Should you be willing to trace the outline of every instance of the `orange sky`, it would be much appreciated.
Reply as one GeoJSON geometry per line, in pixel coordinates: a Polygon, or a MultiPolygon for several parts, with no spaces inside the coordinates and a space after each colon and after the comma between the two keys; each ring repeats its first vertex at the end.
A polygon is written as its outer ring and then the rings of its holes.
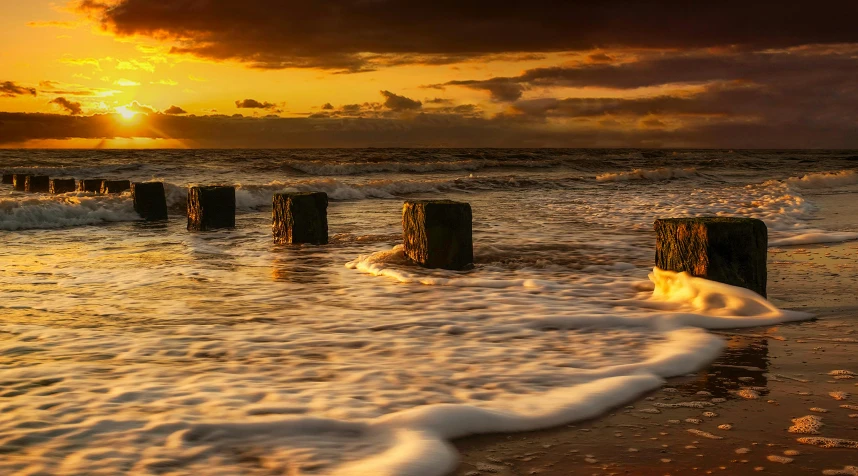
{"type": "Polygon", "coordinates": [[[0,29],[0,113],[43,113],[82,118],[109,113],[119,125],[95,131],[92,124],[70,122],[47,130],[30,122],[45,119],[32,114],[0,120],[0,147],[109,147],[398,145],[761,147],[845,147],[858,142],[854,114],[858,93],[849,86],[858,70],[858,43],[848,22],[817,21],[812,12],[791,11],[781,17],[762,7],[756,13],[740,2],[701,12],[600,5],[580,6],[536,1],[510,8],[481,0],[459,4],[335,1],[336,7],[299,0],[248,0],[236,3],[138,0],[75,0],[69,3],[32,0],[6,3],[0,29]],[[240,124],[251,143],[221,141],[230,124],[207,122],[153,120],[173,113],[184,117],[240,114],[251,117],[303,118],[308,123],[240,124]],[[299,140],[307,130],[368,129],[411,130],[408,139],[368,133],[360,140],[334,131],[313,141],[277,139],[290,134],[299,140]]]}

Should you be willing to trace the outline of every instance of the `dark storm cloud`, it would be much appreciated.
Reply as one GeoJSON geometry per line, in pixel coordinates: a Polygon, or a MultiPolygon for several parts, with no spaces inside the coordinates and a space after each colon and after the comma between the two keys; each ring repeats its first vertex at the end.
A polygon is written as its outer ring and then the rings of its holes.
{"type": "Polygon", "coordinates": [[[379,92],[385,99],[383,105],[388,108],[394,111],[416,110],[421,108],[422,104],[420,101],[396,94],[386,90],[383,90],[379,92]]]}
{"type": "Polygon", "coordinates": [[[236,100],[234,105],[238,108],[248,108],[271,109],[278,107],[276,104],[265,101],[266,102],[262,102],[252,99],[245,99],[243,100],[236,100]]]}
{"type": "Polygon", "coordinates": [[[187,114],[187,111],[180,107],[179,106],[171,105],[168,109],[164,110],[163,113],[169,115],[178,115],[187,114]]]}
{"type": "Polygon", "coordinates": [[[11,81],[4,81],[0,83],[0,97],[14,97],[22,95],[29,95],[36,96],[37,92],[35,88],[21,86],[11,81]]]}
{"type": "Polygon", "coordinates": [[[58,97],[48,102],[51,104],[55,104],[66,110],[69,114],[74,115],[78,115],[82,113],[82,108],[80,102],[74,102],[67,99],[63,97],[58,97]]]}
{"type": "Polygon", "coordinates": [[[728,1],[724,2],[630,2],[623,0],[607,0],[599,2],[573,2],[566,0],[497,1],[493,0],[452,1],[358,0],[248,0],[241,2],[182,0],[119,0],[115,1],[79,0],[75,5],[78,11],[95,19],[105,28],[121,36],[138,35],[175,40],[174,52],[185,53],[216,60],[239,60],[259,68],[314,67],[356,71],[384,64],[451,62],[484,55],[582,50],[623,47],[646,48],[687,48],[737,45],[752,49],[792,46],[815,43],[844,43],[858,41],[855,19],[858,15],[858,2],[829,1],[769,2],[728,1]]]}
{"type": "Polygon", "coordinates": [[[738,51],[714,52],[704,51],[645,54],[636,60],[618,64],[584,64],[530,69],[515,77],[498,77],[485,80],[458,80],[426,87],[440,89],[450,86],[458,86],[489,92],[492,100],[509,102],[518,100],[528,88],[575,87],[597,87],[617,89],[631,89],[679,83],[690,84],[700,84],[716,81],[740,80],[764,83],[789,79],[801,81],[824,77],[835,78],[858,77],[858,45],[838,45],[830,47],[820,46],[756,52],[738,51]]]}

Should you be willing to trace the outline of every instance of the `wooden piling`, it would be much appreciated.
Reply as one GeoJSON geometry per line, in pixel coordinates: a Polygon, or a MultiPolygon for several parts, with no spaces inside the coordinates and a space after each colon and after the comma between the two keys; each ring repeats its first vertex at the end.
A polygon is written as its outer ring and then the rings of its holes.
{"type": "Polygon", "coordinates": [[[104,180],[101,186],[100,193],[105,194],[118,194],[131,189],[131,182],[128,180],[104,180]]]}
{"type": "Polygon", "coordinates": [[[100,194],[103,187],[104,179],[83,179],[78,181],[78,191],[84,192],[88,192],[100,194]]]}
{"type": "Polygon", "coordinates": [[[45,175],[28,175],[25,181],[25,191],[33,193],[45,193],[49,192],[50,184],[50,177],[45,175]]]}
{"type": "Polygon", "coordinates": [[[10,184],[10,185],[14,183],[13,180],[14,174],[8,174],[4,173],[3,175],[2,173],[2,184],[10,184]]]}
{"type": "Polygon", "coordinates": [[[202,231],[223,228],[235,228],[235,188],[231,186],[197,186],[189,188],[188,192],[187,207],[188,221],[187,230],[192,231],[202,231]]]}
{"type": "Polygon", "coordinates": [[[273,231],[275,243],[286,244],[328,244],[327,208],[328,204],[327,194],[323,192],[307,192],[305,193],[297,193],[275,194],[273,198],[273,231]]]}
{"type": "Polygon", "coordinates": [[[32,174],[13,174],[13,186],[16,191],[25,191],[26,183],[26,178],[32,174]]]}
{"type": "Polygon", "coordinates": [[[135,211],[146,221],[168,220],[168,212],[166,200],[165,190],[162,182],[139,182],[132,184],[131,188],[134,207],[135,211]]]}
{"type": "Polygon", "coordinates": [[[424,267],[454,270],[461,270],[473,267],[472,211],[468,203],[445,200],[428,200],[426,201],[407,201],[403,208],[403,237],[405,253],[411,260],[424,267]]]}
{"type": "Polygon", "coordinates": [[[59,194],[68,193],[76,191],[76,181],[72,177],[67,179],[51,179],[49,187],[49,193],[54,194],[59,194]]]}
{"type": "Polygon", "coordinates": [[[761,220],[749,218],[727,217],[657,219],[654,224],[656,235],[655,265],[661,269],[679,272],[687,272],[691,275],[749,289],[765,297],[767,276],[767,227],[761,220]]]}

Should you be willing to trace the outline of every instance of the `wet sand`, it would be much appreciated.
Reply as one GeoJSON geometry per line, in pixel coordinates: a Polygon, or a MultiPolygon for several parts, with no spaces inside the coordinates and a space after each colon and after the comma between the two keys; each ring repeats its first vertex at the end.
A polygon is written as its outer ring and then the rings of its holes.
{"type": "MultiPolygon", "coordinates": [[[[720,359],[696,374],[670,380],[664,387],[596,420],[535,432],[467,437],[454,442],[463,457],[455,475],[680,474],[858,474],[858,448],[825,448],[799,442],[801,437],[827,437],[858,441],[858,242],[797,246],[769,250],[769,299],[782,308],[808,311],[818,317],[814,320],[784,325],[716,332],[729,342],[720,359]],[[792,419],[809,415],[820,417],[824,425],[818,435],[789,433],[792,419]],[[687,408],[688,402],[705,402],[687,408]],[[836,375],[843,370],[856,374],[836,375]]],[[[835,229],[853,228],[855,213],[845,214],[843,197],[820,197],[828,206],[827,222],[835,229]]]]}

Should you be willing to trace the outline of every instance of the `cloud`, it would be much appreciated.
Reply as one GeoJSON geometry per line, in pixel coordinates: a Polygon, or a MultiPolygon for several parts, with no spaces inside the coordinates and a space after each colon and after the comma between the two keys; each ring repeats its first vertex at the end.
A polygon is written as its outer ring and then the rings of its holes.
{"type": "Polygon", "coordinates": [[[187,114],[187,111],[180,107],[173,105],[171,105],[168,109],[164,110],[163,113],[169,115],[178,115],[187,114]]]}
{"type": "Polygon", "coordinates": [[[379,92],[385,99],[384,106],[394,111],[416,110],[421,108],[422,104],[420,101],[411,99],[404,96],[398,95],[386,90],[383,90],[379,92]]]}
{"type": "Polygon", "coordinates": [[[503,102],[515,101],[522,97],[526,87],[518,78],[506,78],[501,77],[485,80],[459,80],[451,81],[442,84],[425,86],[429,88],[443,89],[447,86],[462,86],[471,89],[485,91],[489,92],[492,99],[496,101],[503,102]]]}
{"type": "Polygon", "coordinates": [[[242,100],[236,100],[235,103],[236,108],[247,108],[270,109],[274,109],[278,106],[276,104],[265,101],[266,102],[261,102],[254,99],[244,99],[242,100]]]}
{"type": "Polygon", "coordinates": [[[173,80],[169,79],[163,79],[154,82],[150,82],[150,84],[164,85],[169,86],[175,86],[179,84],[179,83],[173,80]]]}
{"type": "Polygon", "coordinates": [[[141,70],[149,72],[154,72],[155,68],[151,63],[144,61],[140,61],[132,59],[127,61],[118,61],[116,65],[116,70],[141,70]]]}
{"type": "Polygon", "coordinates": [[[858,41],[854,20],[858,15],[858,4],[821,0],[810,7],[798,4],[742,1],[703,2],[690,9],[673,1],[660,4],[619,0],[592,2],[541,1],[527,3],[478,0],[463,2],[406,2],[351,0],[316,2],[297,0],[259,0],[244,2],[129,0],[78,0],[74,10],[98,22],[102,28],[120,36],[141,35],[173,42],[172,52],[216,60],[236,60],[257,68],[323,68],[354,71],[404,63],[449,62],[495,54],[540,53],[625,47],[655,49],[703,48],[733,45],[754,49],[778,48],[806,44],[848,43],[858,41]]]}
{"type": "Polygon", "coordinates": [[[0,97],[14,97],[22,95],[29,95],[36,96],[37,92],[35,88],[21,86],[11,81],[4,81],[0,83],[0,97]]]}
{"type": "Polygon", "coordinates": [[[59,61],[62,63],[77,66],[93,66],[96,70],[101,71],[101,61],[106,61],[113,60],[110,58],[99,59],[93,58],[64,58],[59,61]]]}
{"type": "Polygon", "coordinates": [[[48,27],[70,29],[76,29],[80,22],[58,21],[32,21],[27,23],[27,26],[32,27],[39,28],[48,27]]]}
{"type": "Polygon", "coordinates": [[[321,108],[321,109],[326,110],[333,110],[334,108],[334,106],[330,103],[325,103],[321,108]]]}
{"type": "Polygon", "coordinates": [[[114,84],[125,87],[129,87],[138,86],[141,84],[139,82],[123,78],[122,78],[115,81],[114,80],[114,84]]]}
{"type": "Polygon", "coordinates": [[[146,114],[153,114],[156,112],[154,108],[150,106],[140,104],[138,101],[135,101],[124,107],[129,111],[146,114]]]}
{"type": "Polygon", "coordinates": [[[78,96],[101,97],[111,97],[121,91],[103,88],[93,88],[87,87],[77,84],[70,84],[47,80],[39,82],[39,88],[43,94],[51,94],[61,96],[78,96]]]}
{"type": "Polygon", "coordinates": [[[74,102],[67,99],[63,97],[58,97],[48,102],[51,104],[55,104],[66,110],[69,114],[74,115],[78,115],[82,113],[82,108],[80,102],[74,102]]]}

